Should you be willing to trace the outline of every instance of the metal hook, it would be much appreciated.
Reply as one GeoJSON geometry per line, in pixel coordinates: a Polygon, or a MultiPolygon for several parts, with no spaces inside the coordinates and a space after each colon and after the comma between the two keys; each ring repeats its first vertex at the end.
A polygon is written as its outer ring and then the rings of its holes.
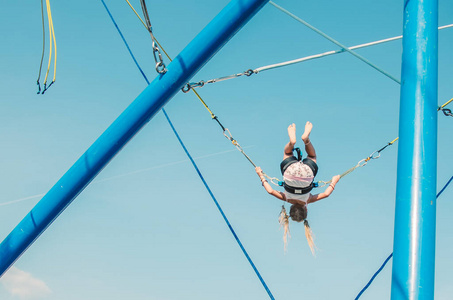
{"type": "Polygon", "coordinates": [[[442,109],[442,111],[443,112],[445,116],[453,116],[452,111],[449,109],[446,108],[442,109]]]}
{"type": "Polygon", "coordinates": [[[190,91],[191,87],[190,83],[188,83],[181,88],[181,89],[183,93],[188,93],[190,91]]]}
{"type": "Polygon", "coordinates": [[[254,72],[252,69],[248,69],[248,70],[244,72],[244,75],[249,76],[250,76],[255,73],[254,72]]]}
{"type": "Polygon", "coordinates": [[[368,157],[371,159],[376,159],[380,157],[380,153],[379,151],[375,151],[368,157]],[[378,153],[377,154],[377,155],[374,154],[378,153]]]}
{"type": "Polygon", "coordinates": [[[160,74],[165,74],[167,71],[165,64],[161,61],[156,63],[156,71],[160,74]]]}

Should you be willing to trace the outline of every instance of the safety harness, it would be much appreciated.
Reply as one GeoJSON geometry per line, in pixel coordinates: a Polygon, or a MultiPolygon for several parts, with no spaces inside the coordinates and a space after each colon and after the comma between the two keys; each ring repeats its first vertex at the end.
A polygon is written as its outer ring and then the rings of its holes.
{"type": "MultiPolygon", "coordinates": [[[[317,185],[312,181],[309,186],[305,187],[293,187],[289,185],[284,181],[281,184],[287,192],[294,194],[307,194],[317,185]]],[[[302,160],[302,156],[301,153],[300,148],[294,148],[297,154],[297,158],[294,156],[289,157],[284,160],[283,161],[280,166],[282,174],[283,175],[287,168],[291,165],[302,160]]],[[[318,167],[315,162],[308,158],[305,158],[302,162],[307,165],[312,169],[314,177],[317,175],[318,167]]]]}

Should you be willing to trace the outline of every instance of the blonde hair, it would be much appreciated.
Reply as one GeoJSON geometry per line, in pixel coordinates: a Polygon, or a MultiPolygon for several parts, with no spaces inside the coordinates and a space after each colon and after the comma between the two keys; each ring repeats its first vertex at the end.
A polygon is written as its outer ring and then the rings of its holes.
{"type": "Polygon", "coordinates": [[[283,238],[285,251],[287,246],[287,236],[291,237],[290,236],[289,229],[289,218],[290,216],[293,221],[300,222],[304,221],[305,233],[306,238],[311,251],[315,257],[315,249],[316,247],[314,241],[314,236],[312,231],[307,220],[306,221],[307,215],[307,207],[299,204],[293,204],[290,209],[290,215],[288,215],[284,206],[283,205],[280,213],[279,220],[280,225],[284,228],[284,234],[283,238]]]}
{"type": "Polygon", "coordinates": [[[289,217],[286,212],[284,205],[282,205],[282,209],[279,216],[279,222],[281,227],[283,227],[284,231],[283,237],[284,245],[284,250],[286,253],[287,247],[287,237],[291,237],[289,229],[289,217]]]}

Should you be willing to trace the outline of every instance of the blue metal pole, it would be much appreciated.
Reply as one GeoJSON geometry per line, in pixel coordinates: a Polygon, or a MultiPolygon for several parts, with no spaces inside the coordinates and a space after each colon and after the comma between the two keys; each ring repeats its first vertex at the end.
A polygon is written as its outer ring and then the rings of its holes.
{"type": "Polygon", "coordinates": [[[437,104],[438,38],[437,28],[438,18],[438,0],[405,0],[404,5],[402,70],[399,131],[400,138],[398,152],[396,204],[394,238],[394,253],[391,296],[391,300],[408,299],[434,299],[435,232],[436,212],[436,175],[437,153],[437,104]]]}
{"type": "Polygon", "coordinates": [[[167,67],[168,71],[164,74],[158,76],[110,126],[75,163],[11,232],[0,245],[0,278],[8,269],[62,212],[126,144],[191,78],[220,48],[266,4],[269,0],[232,0],[186,47],[167,67]]]}

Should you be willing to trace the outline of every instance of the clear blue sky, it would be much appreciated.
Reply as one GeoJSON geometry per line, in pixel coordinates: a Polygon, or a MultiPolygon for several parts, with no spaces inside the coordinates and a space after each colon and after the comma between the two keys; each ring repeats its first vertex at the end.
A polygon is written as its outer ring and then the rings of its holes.
{"type": "MultiPolygon", "coordinates": [[[[123,150],[18,261],[8,275],[0,280],[0,298],[5,300],[28,299],[110,299],[150,299],[163,300],[186,299],[267,299],[267,295],[239,248],[163,116],[160,112],[123,150]]],[[[0,50],[0,135],[3,146],[1,150],[0,240],[4,239],[39,200],[146,86],[100,1],[81,0],[74,2],[52,1],[51,5],[58,48],[57,82],[43,95],[37,95],[36,79],[41,55],[41,17],[39,1],[4,1],[0,14],[3,41],[0,50]]],[[[341,180],[332,197],[309,206],[309,219],[318,249],[317,258],[311,256],[301,225],[291,222],[291,237],[286,254],[277,220],[282,202],[266,194],[250,163],[224,138],[220,129],[194,95],[178,93],[165,108],[244,245],[276,299],[353,299],[392,250],[396,179],[397,144],[384,151],[381,157],[341,180]]],[[[320,169],[317,179],[326,180],[348,169],[398,135],[399,85],[350,55],[345,53],[207,86],[198,90],[209,106],[257,164],[269,175],[278,176],[283,147],[287,140],[286,126],[295,121],[300,136],[306,120],[313,122],[312,141],[317,150],[320,169]]],[[[267,4],[193,79],[206,80],[266,65],[337,49],[333,44],[267,4]]],[[[346,45],[351,46],[402,34],[403,1],[291,1],[278,3],[346,45]]],[[[154,34],[174,58],[229,1],[147,1],[154,34]]],[[[448,299],[453,292],[451,268],[453,192],[452,185],[439,199],[437,212],[436,299],[448,299]]],[[[124,1],[106,0],[107,4],[149,79],[156,77],[149,35],[124,1]]],[[[453,28],[439,32],[439,105],[453,97],[452,71],[453,28]]],[[[453,119],[439,114],[438,145],[438,190],[453,174],[452,137],[453,119]]],[[[357,51],[362,55],[396,77],[400,77],[401,57],[401,40],[357,51]]],[[[388,299],[390,294],[391,262],[361,299],[388,299]]],[[[439,25],[453,24],[453,2],[439,0],[439,25]]],[[[139,0],[132,1],[138,10],[139,0]]]]}

